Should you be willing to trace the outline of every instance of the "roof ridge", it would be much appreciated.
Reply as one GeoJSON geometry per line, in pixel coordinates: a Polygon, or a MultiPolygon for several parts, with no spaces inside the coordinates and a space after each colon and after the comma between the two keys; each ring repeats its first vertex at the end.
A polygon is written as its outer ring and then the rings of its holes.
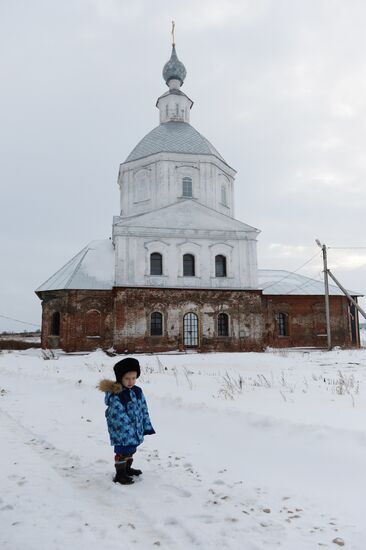
{"type": "Polygon", "coordinates": [[[69,285],[72,280],[79,270],[82,263],[85,257],[89,251],[90,249],[89,243],[87,246],[85,251],[81,258],[72,274],[70,276],[66,284],[65,283],[65,288],[68,288],[69,285]]]}
{"type": "MultiPolygon", "coordinates": [[[[124,221],[130,221],[134,219],[138,222],[138,220],[142,217],[150,215],[154,215],[158,212],[174,207],[178,207],[182,204],[189,202],[194,208],[198,208],[211,214],[211,213],[222,218],[225,218],[225,221],[230,220],[231,222],[235,222],[244,226],[250,230],[255,232],[260,233],[260,230],[235,218],[223,213],[218,211],[195,200],[188,198],[186,199],[182,199],[176,202],[174,202],[148,212],[140,213],[136,215],[127,217],[119,221],[116,225],[118,225],[124,221]]],[[[212,230],[216,230],[213,227],[212,230]]],[[[138,227],[138,225],[135,226],[138,227]]]]}
{"type": "Polygon", "coordinates": [[[40,288],[47,284],[50,280],[54,278],[58,273],[62,271],[70,265],[79,255],[83,253],[83,251],[89,246],[87,245],[77,253],[68,261],[52,275],[37,288],[36,291],[37,293],[38,288],[40,288]]]}

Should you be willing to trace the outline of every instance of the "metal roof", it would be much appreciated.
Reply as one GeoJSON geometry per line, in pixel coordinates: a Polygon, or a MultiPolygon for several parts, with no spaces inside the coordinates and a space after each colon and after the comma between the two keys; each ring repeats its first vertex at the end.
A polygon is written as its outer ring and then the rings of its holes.
{"type": "MultiPolygon", "coordinates": [[[[104,290],[112,289],[114,285],[114,274],[115,258],[113,245],[111,239],[106,239],[91,242],[35,291],[38,292],[67,289],[104,290]]],[[[320,281],[294,273],[282,270],[267,270],[259,269],[258,274],[258,288],[263,290],[263,295],[324,295],[324,282],[320,281]]],[[[344,295],[336,285],[329,285],[330,295],[344,295]]],[[[360,292],[349,291],[352,296],[363,296],[360,292]]]]}
{"type": "Polygon", "coordinates": [[[170,153],[177,153],[203,155],[213,155],[222,161],[227,164],[223,158],[209,141],[189,124],[185,122],[170,121],[161,124],[150,132],[139,142],[126,159],[124,163],[137,160],[155,154],[163,152],[170,153]]]}
{"type": "Polygon", "coordinates": [[[74,289],[99,290],[108,290],[112,288],[114,283],[114,249],[111,239],[105,239],[91,242],[60,269],[39,287],[35,291],[40,292],[52,290],[74,289]]]}
{"type": "MultiPolygon", "coordinates": [[[[318,280],[295,273],[290,272],[283,270],[264,270],[262,269],[258,271],[259,281],[259,288],[263,290],[263,295],[324,295],[324,280],[318,280]]],[[[329,284],[329,295],[340,295],[344,296],[343,292],[335,285],[329,284]]],[[[362,296],[361,293],[348,290],[349,293],[353,296],[362,296]]]]}

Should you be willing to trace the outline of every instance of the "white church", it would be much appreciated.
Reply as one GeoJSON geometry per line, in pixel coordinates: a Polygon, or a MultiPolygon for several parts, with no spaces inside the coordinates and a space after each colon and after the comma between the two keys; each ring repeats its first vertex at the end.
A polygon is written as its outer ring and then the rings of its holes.
{"type": "MultiPolygon", "coordinates": [[[[163,69],[163,77],[168,89],[156,102],[159,113],[159,124],[140,141],[120,166],[118,177],[120,193],[120,214],[113,218],[112,237],[102,241],[93,241],[35,291],[42,301],[42,347],[47,348],[61,348],[67,351],[101,349],[115,349],[118,353],[155,352],[194,349],[198,351],[238,351],[261,350],[267,346],[322,346],[326,345],[325,332],[324,290],[321,282],[285,271],[257,270],[257,241],[260,231],[234,218],[235,202],[235,171],[208,140],[189,123],[193,102],[182,90],[186,75],[186,68],[178,58],[174,43],[171,56],[163,69]]],[[[357,316],[337,287],[331,287],[332,337],[335,344],[344,346],[359,345],[357,316]]]]}

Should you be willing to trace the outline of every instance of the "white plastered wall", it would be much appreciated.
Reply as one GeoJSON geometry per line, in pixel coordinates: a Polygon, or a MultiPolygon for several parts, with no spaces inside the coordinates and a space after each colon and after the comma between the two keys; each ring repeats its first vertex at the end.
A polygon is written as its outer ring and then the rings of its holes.
{"type": "Polygon", "coordinates": [[[127,217],[152,211],[179,201],[182,197],[183,176],[192,178],[193,198],[202,204],[219,212],[232,217],[234,200],[233,193],[233,185],[235,172],[214,157],[207,155],[189,155],[161,153],[147,158],[121,165],[118,181],[120,189],[120,212],[122,217],[127,217]],[[226,190],[227,204],[222,204],[221,189],[224,185],[226,190]]]}
{"type": "Polygon", "coordinates": [[[256,243],[255,239],[230,240],[216,243],[209,239],[184,239],[184,236],[171,238],[166,237],[159,239],[144,236],[118,235],[115,237],[116,255],[116,286],[123,286],[206,288],[257,288],[257,270],[256,243]],[[150,255],[155,252],[162,254],[163,258],[163,275],[150,275],[150,255]],[[195,277],[183,276],[183,254],[192,254],[195,258],[195,277]],[[226,256],[227,266],[227,277],[215,277],[215,257],[218,253],[226,256]]]}

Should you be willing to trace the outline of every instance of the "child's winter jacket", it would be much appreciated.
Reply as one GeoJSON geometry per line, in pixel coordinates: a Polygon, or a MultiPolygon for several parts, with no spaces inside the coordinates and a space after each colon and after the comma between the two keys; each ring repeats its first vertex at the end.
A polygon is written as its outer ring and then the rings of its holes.
{"type": "Polygon", "coordinates": [[[98,386],[101,391],[106,392],[105,399],[105,403],[107,407],[105,414],[109,433],[111,445],[134,446],[140,445],[144,439],[144,435],[155,433],[151,423],[145,398],[141,388],[135,385],[130,389],[124,388],[121,384],[108,380],[102,380],[98,386]]]}

